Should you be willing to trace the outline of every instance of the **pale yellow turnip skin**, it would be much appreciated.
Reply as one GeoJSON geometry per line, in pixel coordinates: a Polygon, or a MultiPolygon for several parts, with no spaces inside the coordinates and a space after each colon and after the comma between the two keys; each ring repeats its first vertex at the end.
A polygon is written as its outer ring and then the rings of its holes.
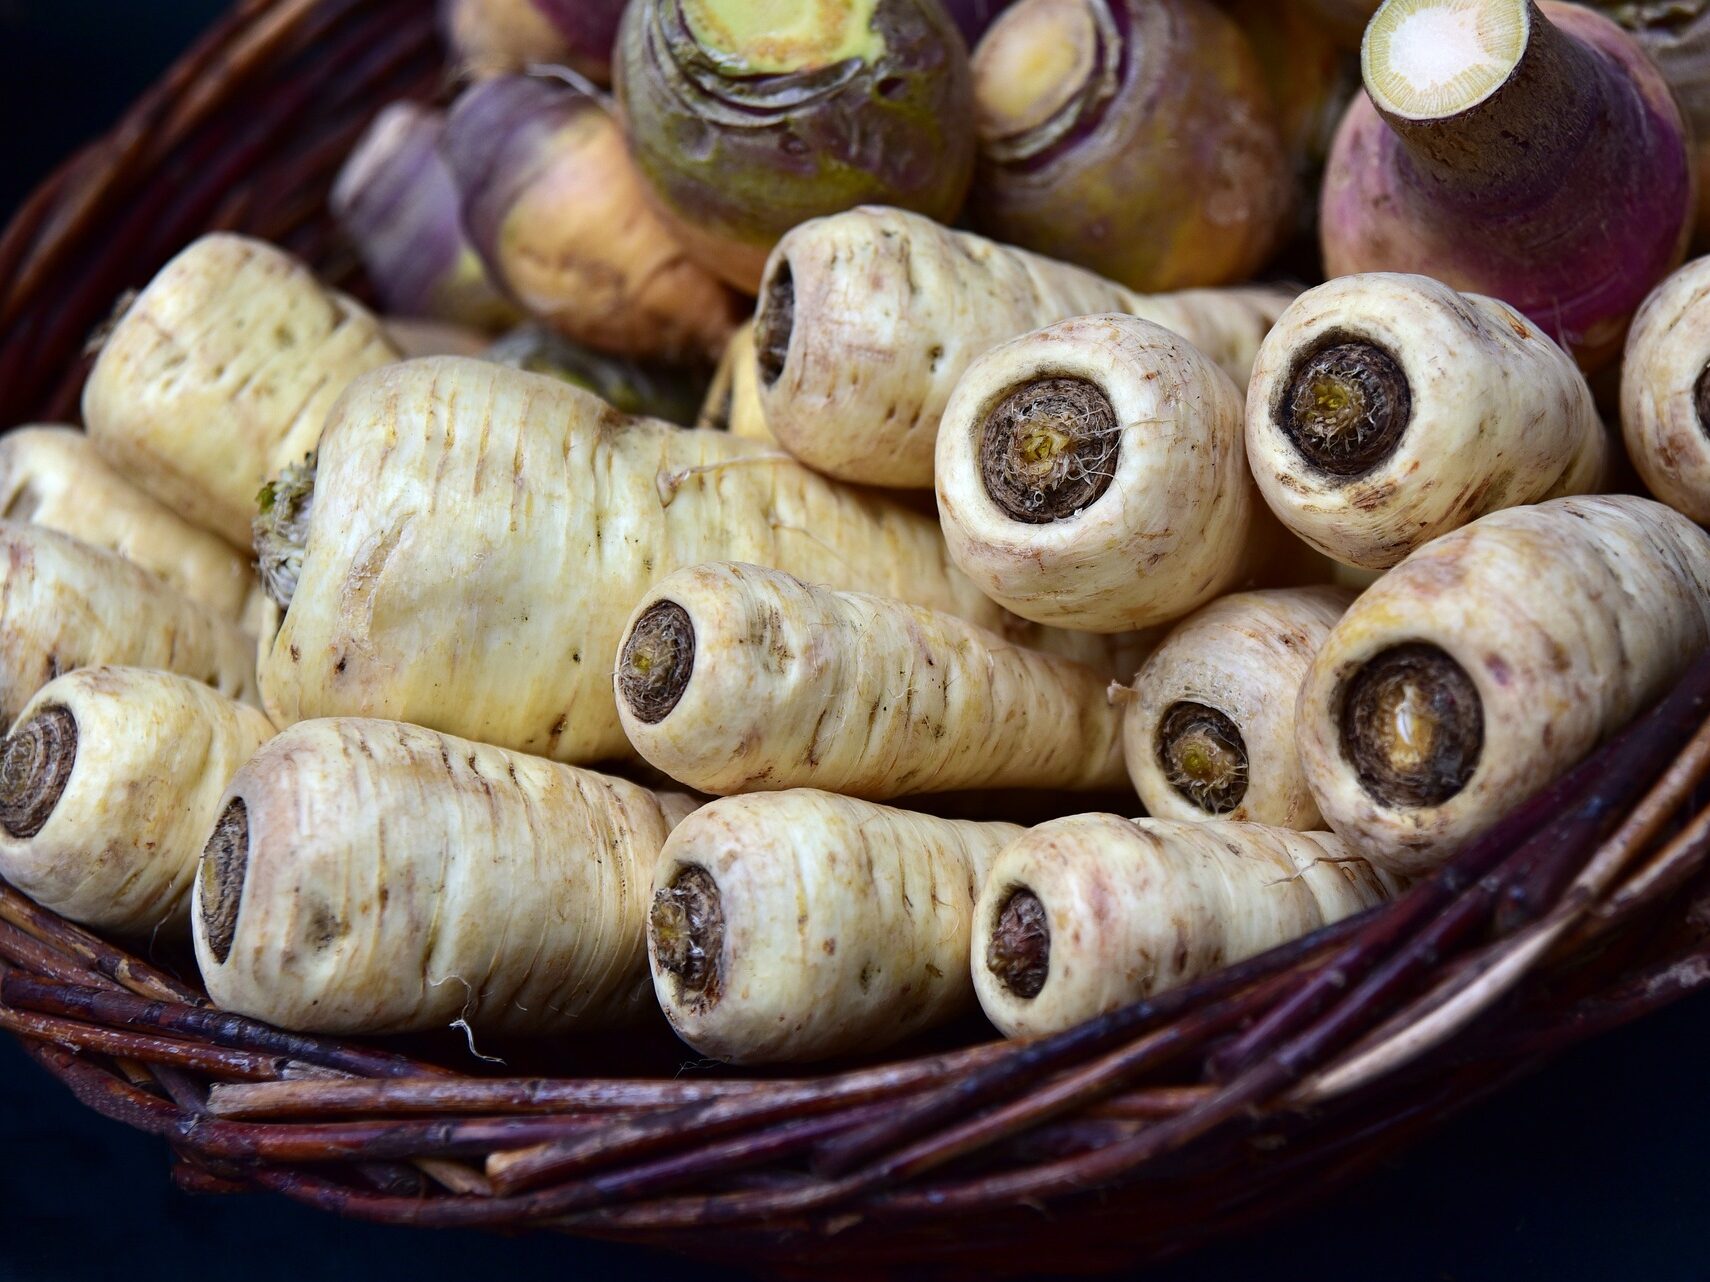
{"type": "Polygon", "coordinates": [[[1073,318],[1005,343],[974,362],[955,389],[938,436],[936,489],[941,524],[953,560],[994,600],[1026,619],[1069,628],[1109,632],[1145,627],[1179,618],[1235,585],[1253,565],[1250,536],[1257,499],[1245,465],[1241,392],[1210,359],[1172,331],[1134,317],[1110,315],[1073,318]],[[1068,376],[1089,380],[1108,397],[1120,432],[1113,477],[1103,495],[1070,516],[1039,525],[1016,519],[991,498],[982,474],[981,451],[986,414],[1013,389],[1034,381],[1068,376]]]}
{"type": "Polygon", "coordinates": [[[386,716],[569,762],[592,762],[628,753],[610,679],[628,613],[656,580],[682,566],[723,558],[772,565],[812,581],[943,609],[1021,641],[1093,659],[1113,653],[1106,639],[1047,633],[1007,616],[951,565],[934,522],[898,506],[835,486],[774,449],[728,436],[625,417],[594,396],[551,378],[483,362],[445,358],[401,364],[359,380],[332,416],[320,452],[313,513],[300,582],[276,636],[264,636],[260,678],[268,710],[279,724],[325,715],[386,716]]]}
{"type": "Polygon", "coordinates": [[[1247,455],[1260,491],[1281,523],[1305,542],[1339,562],[1370,569],[1387,569],[1430,540],[1494,510],[1598,489],[1605,479],[1610,444],[1584,376],[1570,356],[1532,323],[1501,301],[1455,291],[1429,277],[1396,273],[1370,273],[1336,278],[1303,294],[1288,307],[1259,349],[1247,395],[1247,455]],[[1302,453],[1285,432],[1282,421],[1297,366],[1328,343],[1372,342],[1391,354],[1405,373],[1411,396],[1411,417],[1393,452],[1366,473],[1351,477],[1332,475],[1302,453]]]}
{"type": "Polygon", "coordinates": [[[966,960],[973,907],[987,870],[1000,849],[1024,830],[1014,825],[940,819],[806,789],[723,798],[703,807],[672,832],[656,870],[655,891],[669,887],[684,868],[702,867],[718,886],[725,925],[714,1000],[686,990],[659,962],[657,934],[650,927],[648,944],[657,998],[679,1036],[700,1053],[735,1064],[804,1061],[876,1050],[972,1009],[973,991],[966,960]]]}
{"type": "Polygon", "coordinates": [[[62,426],[30,426],[13,430],[0,438],[0,516],[53,529],[114,553],[156,575],[174,589],[229,618],[242,621],[255,581],[248,558],[216,535],[192,525],[112,469],[82,432],[62,426]]]}
{"type": "Polygon", "coordinates": [[[761,402],[768,428],[780,443],[809,466],[844,480],[885,487],[924,488],[933,484],[935,442],[941,418],[959,380],[975,359],[1007,340],[1070,317],[1099,313],[1126,312],[1172,329],[1194,344],[1244,388],[1257,345],[1293,293],[1274,287],[1190,290],[1172,294],[1144,295],[1073,266],[943,227],[921,216],[889,208],[867,207],[805,223],[788,233],[772,253],[762,290],[762,317],[771,285],[787,265],[794,288],[794,322],[782,371],[771,382],[758,370],[761,402]]]}
{"type": "Polygon", "coordinates": [[[1710,258],[1698,258],[1666,279],[1641,306],[1628,336],[1621,377],[1621,420],[1627,454],[1648,488],[1659,499],[1701,524],[1710,524],[1710,434],[1698,411],[1698,386],[1710,361],[1710,258]]]}
{"type": "Polygon", "coordinates": [[[1198,823],[1089,814],[1053,821],[1028,831],[1000,853],[976,906],[970,958],[974,984],[985,1015],[1006,1035],[1018,1037],[1054,1032],[1182,984],[1385,900],[1399,887],[1335,835],[1220,821],[1198,823]],[[1004,908],[1018,888],[1033,892],[1043,907],[1051,947],[1043,985],[1032,998],[1019,996],[992,972],[986,951],[1004,908]]]}
{"type": "Polygon", "coordinates": [[[72,714],[77,728],[76,758],[63,792],[41,831],[24,838],[0,827],[0,876],[49,910],[96,929],[146,937],[158,929],[187,937],[190,888],[204,841],[217,816],[222,793],[239,767],[275,732],[259,709],[239,703],[192,679],[164,671],[106,666],[79,669],[51,682],[36,693],[16,720],[14,732],[44,710],[62,708],[72,714]]]}
{"type": "Polygon", "coordinates": [[[1321,646],[1300,693],[1296,735],[1302,766],[1327,824],[1391,872],[1411,877],[1434,869],[1460,845],[1544,786],[1658,696],[1710,641],[1710,536],[1662,504],[1631,496],[1571,497],[1491,514],[1420,549],[1361,596],[1321,646]],[[1465,670],[1482,704],[1483,744],[1475,767],[1459,792],[1436,806],[1391,805],[1368,790],[1343,749],[1340,730],[1343,689],[1367,660],[1394,646],[1415,641],[1437,646],[1465,670]]]}
{"type": "Polygon", "coordinates": [[[643,934],[652,872],[670,824],[658,798],[637,784],[397,723],[329,718],[293,726],[266,745],[236,774],[219,807],[241,799],[248,821],[248,854],[228,957],[222,962],[211,947],[208,917],[214,891],[214,858],[203,855],[192,913],[198,963],[216,1004],[288,1028],[338,1033],[428,1030],[465,1018],[474,1033],[543,1033],[628,1022],[651,1007],[643,934]]]}
{"type": "Polygon", "coordinates": [[[269,244],[218,232],[199,239],[168,263],[126,311],[107,339],[85,387],[81,409],[91,438],[113,467],[195,526],[212,531],[237,548],[249,549],[258,491],[267,480],[314,449],[329,409],[352,378],[400,358],[377,320],[354,301],[324,288],[300,262],[269,244]]]}
{"type": "Polygon", "coordinates": [[[715,794],[810,787],[877,800],[915,793],[998,788],[1111,788],[1123,782],[1119,714],[1110,704],[1102,674],[1074,661],[1026,649],[947,614],[873,596],[810,585],[780,571],[727,562],[689,567],[664,578],[649,591],[631,616],[630,628],[657,602],[673,602],[689,615],[696,639],[692,674],[670,713],[649,725],[622,696],[623,659],[618,660],[619,711],[628,739],[649,763],[686,785],[715,794]]]}
{"type": "Polygon", "coordinates": [[[167,587],[162,581],[112,552],[91,547],[57,531],[0,519],[0,716],[9,724],[37,690],[65,672],[101,663],[171,670],[204,682],[226,696],[257,704],[253,640],[234,623],[167,587]]]}
{"type": "Polygon", "coordinates": [[[1298,763],[1293,719],[1298,693],[1313,656],[1356,594],[1336,586],[1235,593],[1195,612],[1169,632],[1136,677],[1124,707],[1123,742],[1128,773],[1149,814],[1158,818],[1191,821],[1221,819],[1312,831],[1324,825],[1298,763]],[[1245,791],[1235,808],[1216,815],[1173,786],[1159,758],[1159,730],[1167,712],[1179,702],[1195,702],[1225,715],[1240,733],[1247,757],[1245,791]]]}

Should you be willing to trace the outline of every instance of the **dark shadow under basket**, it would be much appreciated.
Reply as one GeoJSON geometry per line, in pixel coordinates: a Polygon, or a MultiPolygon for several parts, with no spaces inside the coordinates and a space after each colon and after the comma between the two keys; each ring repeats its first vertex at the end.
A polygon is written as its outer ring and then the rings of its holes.
{"type": "MultiPolygon", "coordinates": [[[[0,1023],[89,1107],[170,1142],[180,1183],[207,1192],[268,1189],[342,1215],[420,1226],[536,1227],[651,1244],[782,1273],[1006,1273],[1110,1266],[1163,1257],[1318,1200],[1422,1131],[1578,1042],[1710,984],[1710,938],[1697,925],[1710,901],[1710,818],[1700,783],[1710,771],[1710,655],[1660,706],[1401,899],[1177,991],[1035,1042],[988,1045],[826,1077],[756,1080],[714,1070],[655,1078],[478,1078],[374,1047],[289,1034],[211,1009],[200,992],[0,887],[0,1023]]],[[[124,290],[139,286],[198,232],[225,227],[276,240],[339,281],[353,273],[324,216],[325,191],[345,151],[378,106],[399,96],[432,97],[441,85],[429,0],[249,0],[199,43],[109,137],[70,160],[22,209],[0,243],[0,423],[71,419],[86,368],[81,349],[124,290]]]]}

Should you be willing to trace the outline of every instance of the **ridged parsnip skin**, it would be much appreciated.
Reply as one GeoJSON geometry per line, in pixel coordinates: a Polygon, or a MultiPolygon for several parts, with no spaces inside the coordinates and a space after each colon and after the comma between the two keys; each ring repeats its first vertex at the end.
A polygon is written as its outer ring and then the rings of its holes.
{"type": "Polygon", "coordinates": [[[1097,313],[1126,312],[1172,329],[1198,347],[1244,388],[1258,344],[1293,292],[1267,286],[1142,295],[1078,267],[1002,245],[899,210],[868,207],[803,224],[784,236],[768,263],[756,325],[763,360],[778,288],[787,271],[794,302],[781,369],[772,380],[760,365],[761,402],[769,429],[786,448],[811,467],[844,480],[889,487],[927,487],[933,483],[934,445],[941,417],[959,380],[974,360],[1002,342],[1066,318],[1097,313]]]}
{"type": "Polygon", "coordinates": [[[1699,389],[1710,361],[1710,258],[1698,258],[1665,280],[1640,308],[1628,337],[1621,378],[1621,420],[1627,454],[1654,496],[1701,524],[1710,524],[1710,431],[1698,406],[1710,402],[1699,389]]]}
{"type": "Polygon", "coordinates": [[[204,854],[192,913],[198,961],[210,995],[219,1006],[294,1029],[341,1033],[428,1030],[465,1018],[476,1034],[541,1033],[626,1022],[651,1006],[643,938],[651,875],[670,825],[657,797],[637,784],[397,723],[358,719],[328,719],[293,725],[261,749],[234,777],[220,808],[241,800],[247,821],[247,856],[228,954],[222,962],[212,946],[208,919],[217,860],[204,854]]]}
{"type": "Polygon", "coordinates": [[[957,386],[938,437],[936,490],[941,524],[953,559],[990,597],[1024,618],[1069,628],[1109,632],[1145,627],[1178,618],[1232,587],[1252,565],[1250,534],[1257,501],[1245,463],[1242,393],[1210,359],[1172,331],[1131,316],[1076,317],[1005,343],[974,362],[957,386]],[[988,415],[1018,386],[1063,378],[1084,379],[1102,392],[1114,412],[1119,441],[1108,488],[1084,508],[1060,519],[1034,523],[1016,519],[989,494],[981,460],[988,415]]]}
{"type": "Polygon", "coordinates": [[[718,432],[685,430],[620,414],[595,397],[553,379],[482,362],[445,358],[400,364],[361,379],[333,412],[320,450],[313,515],[298,588],[276,637],[264,639],[260,679],[269,712],[279,724],[325,715],[384,716],[570,762],[596,761],[628,752],[610,682],[628,612],[657,579],[682,566],[723,559],[773,565],[807,580],[941,608],[1030,644],[1057,645],[1091,658],[1100,639],[1045,633],[1010,618],[953,568],[931,519],[829,483],[779,451],[718,432]]]}
{"type": "Polygon", "coordinates": [[[260,710],[237,702],[188,677],[156,670],[102,666],[71,671],[40,689],[17,718],[14,731],[49,709],[65,709],[77,725],[76,757],[62,792],[40,832],[21,838],[0,827],[0,876],[48,909],[96,929],[146,936],[158,928],[187,936],[190,891],[203,844],[218,815],[220,799],[233,775],[275,731],[260,710]]]}
{"type": "Polygon", "coordinates": [[[267,480],[314,449],[328,411],[352,378],[399,358],[378,320],[349,298],[326,289],[296,259],[262,242],[218,232],[198,239],[164,267],[124,314],[105,343],[85,387],[81,410],[91,438],[115,468],[192,524],[213,531],[237,548],[249,548],[257,493],[267,480]]]}
{"type": "Polygon", "coordinates": [[[735,437],[777,444],[766,424],[759,397],[758,372],[755,362],[754,325],[751,319],[738,328],[729,341],[717,367],[697,426],[726,430],[735,437]]]}
{"type": "Polygon", "coordinates": [[[1339,622],[1316,656],[1300,695],[1296,732],[1302,766],[1326,821],[1376,863],[1405,876],[1430,871],[1465,841],[1544,786],[1663,692],[1710,640],[1710,536],[1664,505],[1633,496],[1571,497],[1491,514],[1422,548],[1368,589],[1339,622]],[[1340,729],[1345,686],[1368,659],[1407,642],[1437,646],[1464,669],[1482,705],[1483,743],[1475,768],[1457,793],[1441,804],[1415,807],[1388,804],[1366,788],[1343,748],[1340,729]]]}
{"type": "Polygon", "coordinates": [[[36,691],[66,671],[103,663],[170,670],[203,682],[227,696],[256,704],[254,641],[235,624],[168,588],[161,580],[116,555],[43,527],[0,520],[0,716],[9,724],[36,691]]]}
{"type": "Polygon", "coordinates": [[[1024,829],[1008,824],[940,819],[804,788],[719,799],[698,811],[675,830],[658,862],[655,894],[672,886],[684,869],[703,868],[717,887],[723,919],[722,948],[715,959],[717,978],[704,994],[689,990],[660,964],[659,931],[650,925],[649,952],[657,998],[679,1036],[700,1053],[734,1064],[805,1061],[879,1049],[973,1008],[973,989],[966,962],[974,904],[993,858],[1024,829]]]}
{"type": "Polygon", "coordinates": [[[1323,821],[1301,771],[1295,745],[1294,716],[1298,692],[1314,655],[1356,594],[1348,589],[1327,587],[1243,592],[1219,599],[1185,619],[1170,632],[1137,675],[1123,713],[1124,752],[1128,773],[1149,814],[1157,818],[1190,821],[1223,820],[1273,825],[1301,831],[1321,829],[1323,821]],[[1222,714],[1239,731],[1245,756],[1245,789],[1235,807],[1219,814],[1201,805],[1172,783],[1161,752],[1160,733],[1171,710],[1181,703],[1198,704],[1222,714]]]}
{"type": "Polygon", "coordinates": [[[1304,293],[1284,312],[1258,351],[1247,399],[1247,453],[1258,487],[1275,515],[1298,537],[1337,561],[1365,568],[1388,569],[1424,543],[1494,510],[1598,489],[1608,467],[1609,441],[1589,388],[1573,359],[1534,324],[1500,300],[1457,292],[1429,277],[1392,272],[1341,276],[1304,293]],[[1411,398],[1411,415],[1391,454],[1359,476],[1338,476],[1321,467],[1298,448],[1285,426],[1294,381],[1304,362],[1331,345],[1362,342],[1382,348],[1402,368],[1411,398]]]}
{"type": "Polygon", "coordinates": [[[49,528],[112,552],[156,575],[171,587],[228,618],[241,621],[255,580],[247,559],[219,537],[190,524],[114,470],[82,432],[62,426],[30,426],[16,429],[0,437],[0,516],[49,528]]]}
{"type": "Polygon", "coordinates": [[[1221,821],[1198,823],[1088,813],[1046,823],[1025,833],[1000,854],[978,899],[971,949],[973,981],[984,1013],[1006,1036],[1019,1037],[1053,1032],[1185,983],[1380,902],[1399,888],[1335,835],[1221,821]],[[1007,904],[1018,889],[1032,892],[1043,908],[1049,943],[1048,968],[1034,997],[1019,996],[988,965],[988,948],[1007,904]]]}
{"type": "Polygon", "coordinates": [[[1074,661],[1026,649],[947,614],[873,596],[810,585],[779,571],[728,562],[690,567],[667,576],[647,593],[631,616],[627,638],[655,603],[672,602],[686,613],[694,632],[693,667],[680,696],[667,714],[649,724],[623,696],[627,646],[617,662],[618,707],[628,739],[649,763],[686,785],[715,794],[808,787],[877,800],[917,793],[999,788],[1110,788],[1123,782],[1119,713],[1109,703],[1102,674],[1074,661]]]}

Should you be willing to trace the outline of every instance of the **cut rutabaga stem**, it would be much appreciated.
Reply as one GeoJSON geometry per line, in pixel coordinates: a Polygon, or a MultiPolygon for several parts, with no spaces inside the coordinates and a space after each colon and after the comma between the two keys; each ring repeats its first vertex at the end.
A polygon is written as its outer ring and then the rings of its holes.
{"type": "Polygon", "coordinates": [[[1293,293],[1269,286],[1145,296],[1079,268],[955,231],[897,209],[864,208],[805,224],[785,236],[769,263],[756,315],[757,372],[766,425],[786,449],[815,469],[848,481],[896,488],[932,485],[934,446],[941,416],[959,379],[975,359],[1007,340],[1072,316],[1126,312],[1172,329],[1208,355],[1244,389],[1258,345],[1293,293]]]}
{"type": "Polygon", "coordinates": [[[1668,687],[1710,640],[1710,537],[1684,517],[1646,498],[1611,496],[1566,498],[1491,514],[1420,549],[1365,592],[1332,631],[1313,661],[1297,709],[1297,742],[1305,775],[1327,823],[1389,871],[1408,876],[1432,870],[1463,842],[1546,785],[1668,687]]]}
{"type": "Polygon", "coordinates": [[[268,478],[314,449],[330,406],[354,377],[399,358],[377,320],[344,296],[325,290],[298,261],[264,243],[218,232],[201,238],[168,263],[124,314],[107,339],[84,389],[82,409],[90,437],[115,468],[193,524],[219,534],[235,547],[249,548],[257,493],[268,478]]]}
{"type": "Polygon", "coordinates": [[[1065,321],[999,346],[973,363],[956,388],[937,439],[937,496],[942,526],[953,560],[992,598],[1024,618],[1090,631],[1119,631],[1170,621],[1204,604],[1235,583],[1251,565],[1250,534],[1256,501],[1244,458],[1241,394],[1222,371],[1184,339],[1156,324],[1126,316],[1088,316],[1065,321]]]}
{"type": "Polygon", "coordinates": [[[203,682],[227,696],[255,703],[254,641],[233,622],[167,587],[161,580],[115,554],[46,528],[0,520],[0,716],[8,726],[38,689],[67,671],[99,664],[117,664],[174,671],[203,682]]]}
{"type": "Polygon", "coordinates": [[[1577,5],[1511,0],[1388,0],[1367,28],[1361,64],[1368,95],[1357,98],[1342,123],[1326,173],[1320,211],[1327,276],[1386,270],[1426,274],[1461,289],[1501,298],[1523,312],[1592,370],[1618,353],[1630,316],[1651,288],[1682,260],[1695,213],[1686,126],[1665,81],[1633,38],[1604,17],[1577,5]]]}
{"type": "Polygon", "coordinates": [[[264,714],[187,677],[167,672],[121,667],[90,667],[62,676],[43,687],[26,705],[0,749],[0,876],[46,908],[97,929],[143,936],[158,928],[187,933],[190,888],[203,843],[217,816],[221,795],[237,770],[275,732],[264,714]]]}
{"type": "Polygon", "coordinates": [[[1394,565],[1419,546],[1492,510],[1600,488],[1608,465],[1608,437],[1584,377],[1567,353],[1502,301],[1462,293],[1423,276],[1371,273],[1334,279],[1301,295],[1280,317],[1255,360],[1246,409],[1247,456],[1260,491],[1276,516],[1299,538],[1340,562],[1375,570],[1394,565]]]}
{"type": "Polygon", "coordinates": [[[241,621],[255,579],[245,558],[222,539],[191,524],[114,471],[84,433],[68,427],[36,426],[13,429],[0,438],[0,518],[44,526],[113,553],[159,577],[166,584],[227,618],[241,621]]]}
{"type": "Polygon", "coordinates": [[[1621,378],[1621,419],[1627,453],[1646,486],[1657,497],[1701,524],[1710,524],[1710,258],[1699,258],[1674,274],[1649,297],[1636,316],[1628,341],[1621,378]]]}
{"type": "Polygon", "coordinates": [[[745,323],[733,334],[719,363],[696,426],[726,431],[739,438],[777,444],[767,426],[759,397],[758,376],[755,360],[754,322],[745,323]]]}
{"type": "Polygon", "coordinates": [[[523,71],[540,64],[567,64],[599,85],[610,84],[612,51],[626,0],[439,0],[440,25],[455,64],[466,75],[482,78],[523,71]]]}
{"type": "Polygon", "coordinates": [[[647,942],[657,999],[680,1037],[699,1052],[735,1064],[802,1061],[875,1051],[973,1008],[973,991],[967,961],[974,904],[993,858],[1024,829],[1009,824],[943,820],[824,792],[803,789],[720,799],[697,811],[673,832],[657,865],[647,942]]]}
{"type": "Polygon", "coordinates": [[[1221,821],[1196,823],[1089,813],[1044,824],[1022,835],[998,856],[978,900],[970,956],[978,999],[989,1020],[1010,1037],[1056,1032],[1274,947],[1380,902],[1398,886],[1335,835],[1221,821]]]}
{"type": "Polygon", "coordinates": [[[1323,824],[1300,767],[1295,746],[1294,705],[1314,654],[1356,594],[1343,588],[1323,587],[1241,593],[1225,597],[1191,615],[1169,633],[1138,674],[1124,702],[1123,741],[1128,772],[1149,814],[1163,819],[1244,821],[1309,831],[1323,824]]]}
{"type": "Polygon", "coordinates": [[[1119,715],[1110,705],[1102,675],[1077,662],[1028,650],[952,616],[878,597],[812,586],[779,571],[730,562],[689,567],[663,578],[643,597],[630,619],[614,670],[619,712],[629,740],[649,763],[688,786],[716,794],[808,787],[876,799],[926,792],[1006,788],[1110,789],[1123,780],[1119,715]]]}
{"type": "Polygon", "coordinates": [[[1019,0],[989,29],[972,61],[980,149],[968,212],[981,230],[1001,241],[1074,262],[1139,290],[1178,289],[1247,279],[1280,244],[1291,220],[1293,188],[1290,164],[1260,63],[1241,29],[1209,0],[1019,0]]]}
{"type": "Polygon", "coordinates": [[[652,874],[670,823],[658,797],[634,784],[395,722],[328,718],[293,726],[260,749],[230,782],[200,862],[192,914],[198,962],[210,995],[220,1007],[293,1029],[334,1033],[420,1031],[466,1020],[476,1034],[548,1032],[629,1021],[650,1006],[644,934],[652,874]]]}

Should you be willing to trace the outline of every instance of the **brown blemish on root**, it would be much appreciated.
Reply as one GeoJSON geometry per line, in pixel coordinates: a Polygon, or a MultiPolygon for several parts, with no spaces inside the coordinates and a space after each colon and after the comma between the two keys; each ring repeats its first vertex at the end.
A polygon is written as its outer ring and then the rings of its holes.
{"type": "Polygon", "coordinates": [[[1236,809],[1244,798],[1249,782],[1249,756],[1240,730],[1226,714],[1207,705],[1191,701],[1178,701],[1167,709],[1159,723],[1155,756],[1166,779],[1179,794],[1199,809],[1213,815],[1225,815],[1236,809]]]}
{"type": "Polygon", "coordinates": [[[13,839],[30,839],[40,832],[54,812],[72,773],[78,751],[78,728],[74,715],[65,707],[49,707],[36,714],[0,745],[0,824],[13,839]]]}
{"type": "Polygon", "coordinates": [[[1694,405],[1700,432],[1710,435],[1710,364],[1707,364],[1696,382],[1694,394],[1694,405]]]}
{"type": "Polygon", "coordinates": [[[692,621],[686,610],[674,601],[660,600],[648,608],[636,622],[623,646],[618,665],[618,691],[634,717],[646,724],[656,724],[670,714],[680,700],[693,673],[697,641],[692,621]]]}
{"type": "Polygon", "coordinates": [[[1050,931],[1043,905],[1035,893],[1026,887],[1011,887],[1000,911],[986,950],[986,965],[1007,991],[1022,999],[1033,999],[1042,990],[1049,970],[1050,954],[1050,931]]]}
{"type": "Polygon", "coordinates": [[[247,871],[249,840],[246,803],[240,798],[234,798],[223,811],[204,849],[200,866],[200,907],[206,939],[216,961],[222,965],[230,955],[247,871]]]}
{"type": "Polygon", "coordinates": [[[1475,685],[1460,664],[1435,645],[1414,642],[1390,648],[1368,661],[1347,681],[1342,699],[1340,736],[1343,751],[1368,793],[1385,804],[1401,807],[1428,807],[1442,804],[1459,793],[1478,766],[1484,735],[1482,704],[1475,685]]]}
{"type": "Polygon", "coordinates": [[[755,321],[756,358],[763,385],[771,387],[782,374],[787,358],[794,324],[794,296],[792,268],[786,258],[766,283],[755,321]]]}
{"type": "Polygon", "coordinates": [[[676,977],[681,992],[697,996],[708,1007],[718,1000],[721,983],[721,963],[725,931],[720,890],[709,872],[698,865],[681,868],[670,884],[655,894],[649,915],[649,934],[657,966],[676,977]]]}
{"type": "Polygon", "coordinates": [[[1350,478],[1369,472],[1395,451],[1411,419],[1411,389],[1402,367],[1387,350],[1370,341],[1330,336],[1297,360],[1279,410],[1279,427],[1307,460],[1322,471],[1339,478],[1350,478]]]}
{"type": "Polygon", "coordinates": [[[1043,377],[1014,388],[999,400],[981,422],[979,448],[981,473],[987,495],[1012,518],[1030,524],[1045,524],[1074,515],[1099,499],[1107,490],[1114,474],[1120,431],[1114,408],[1102,389],[1090,380],[1069,376],[1043,377]]]}

